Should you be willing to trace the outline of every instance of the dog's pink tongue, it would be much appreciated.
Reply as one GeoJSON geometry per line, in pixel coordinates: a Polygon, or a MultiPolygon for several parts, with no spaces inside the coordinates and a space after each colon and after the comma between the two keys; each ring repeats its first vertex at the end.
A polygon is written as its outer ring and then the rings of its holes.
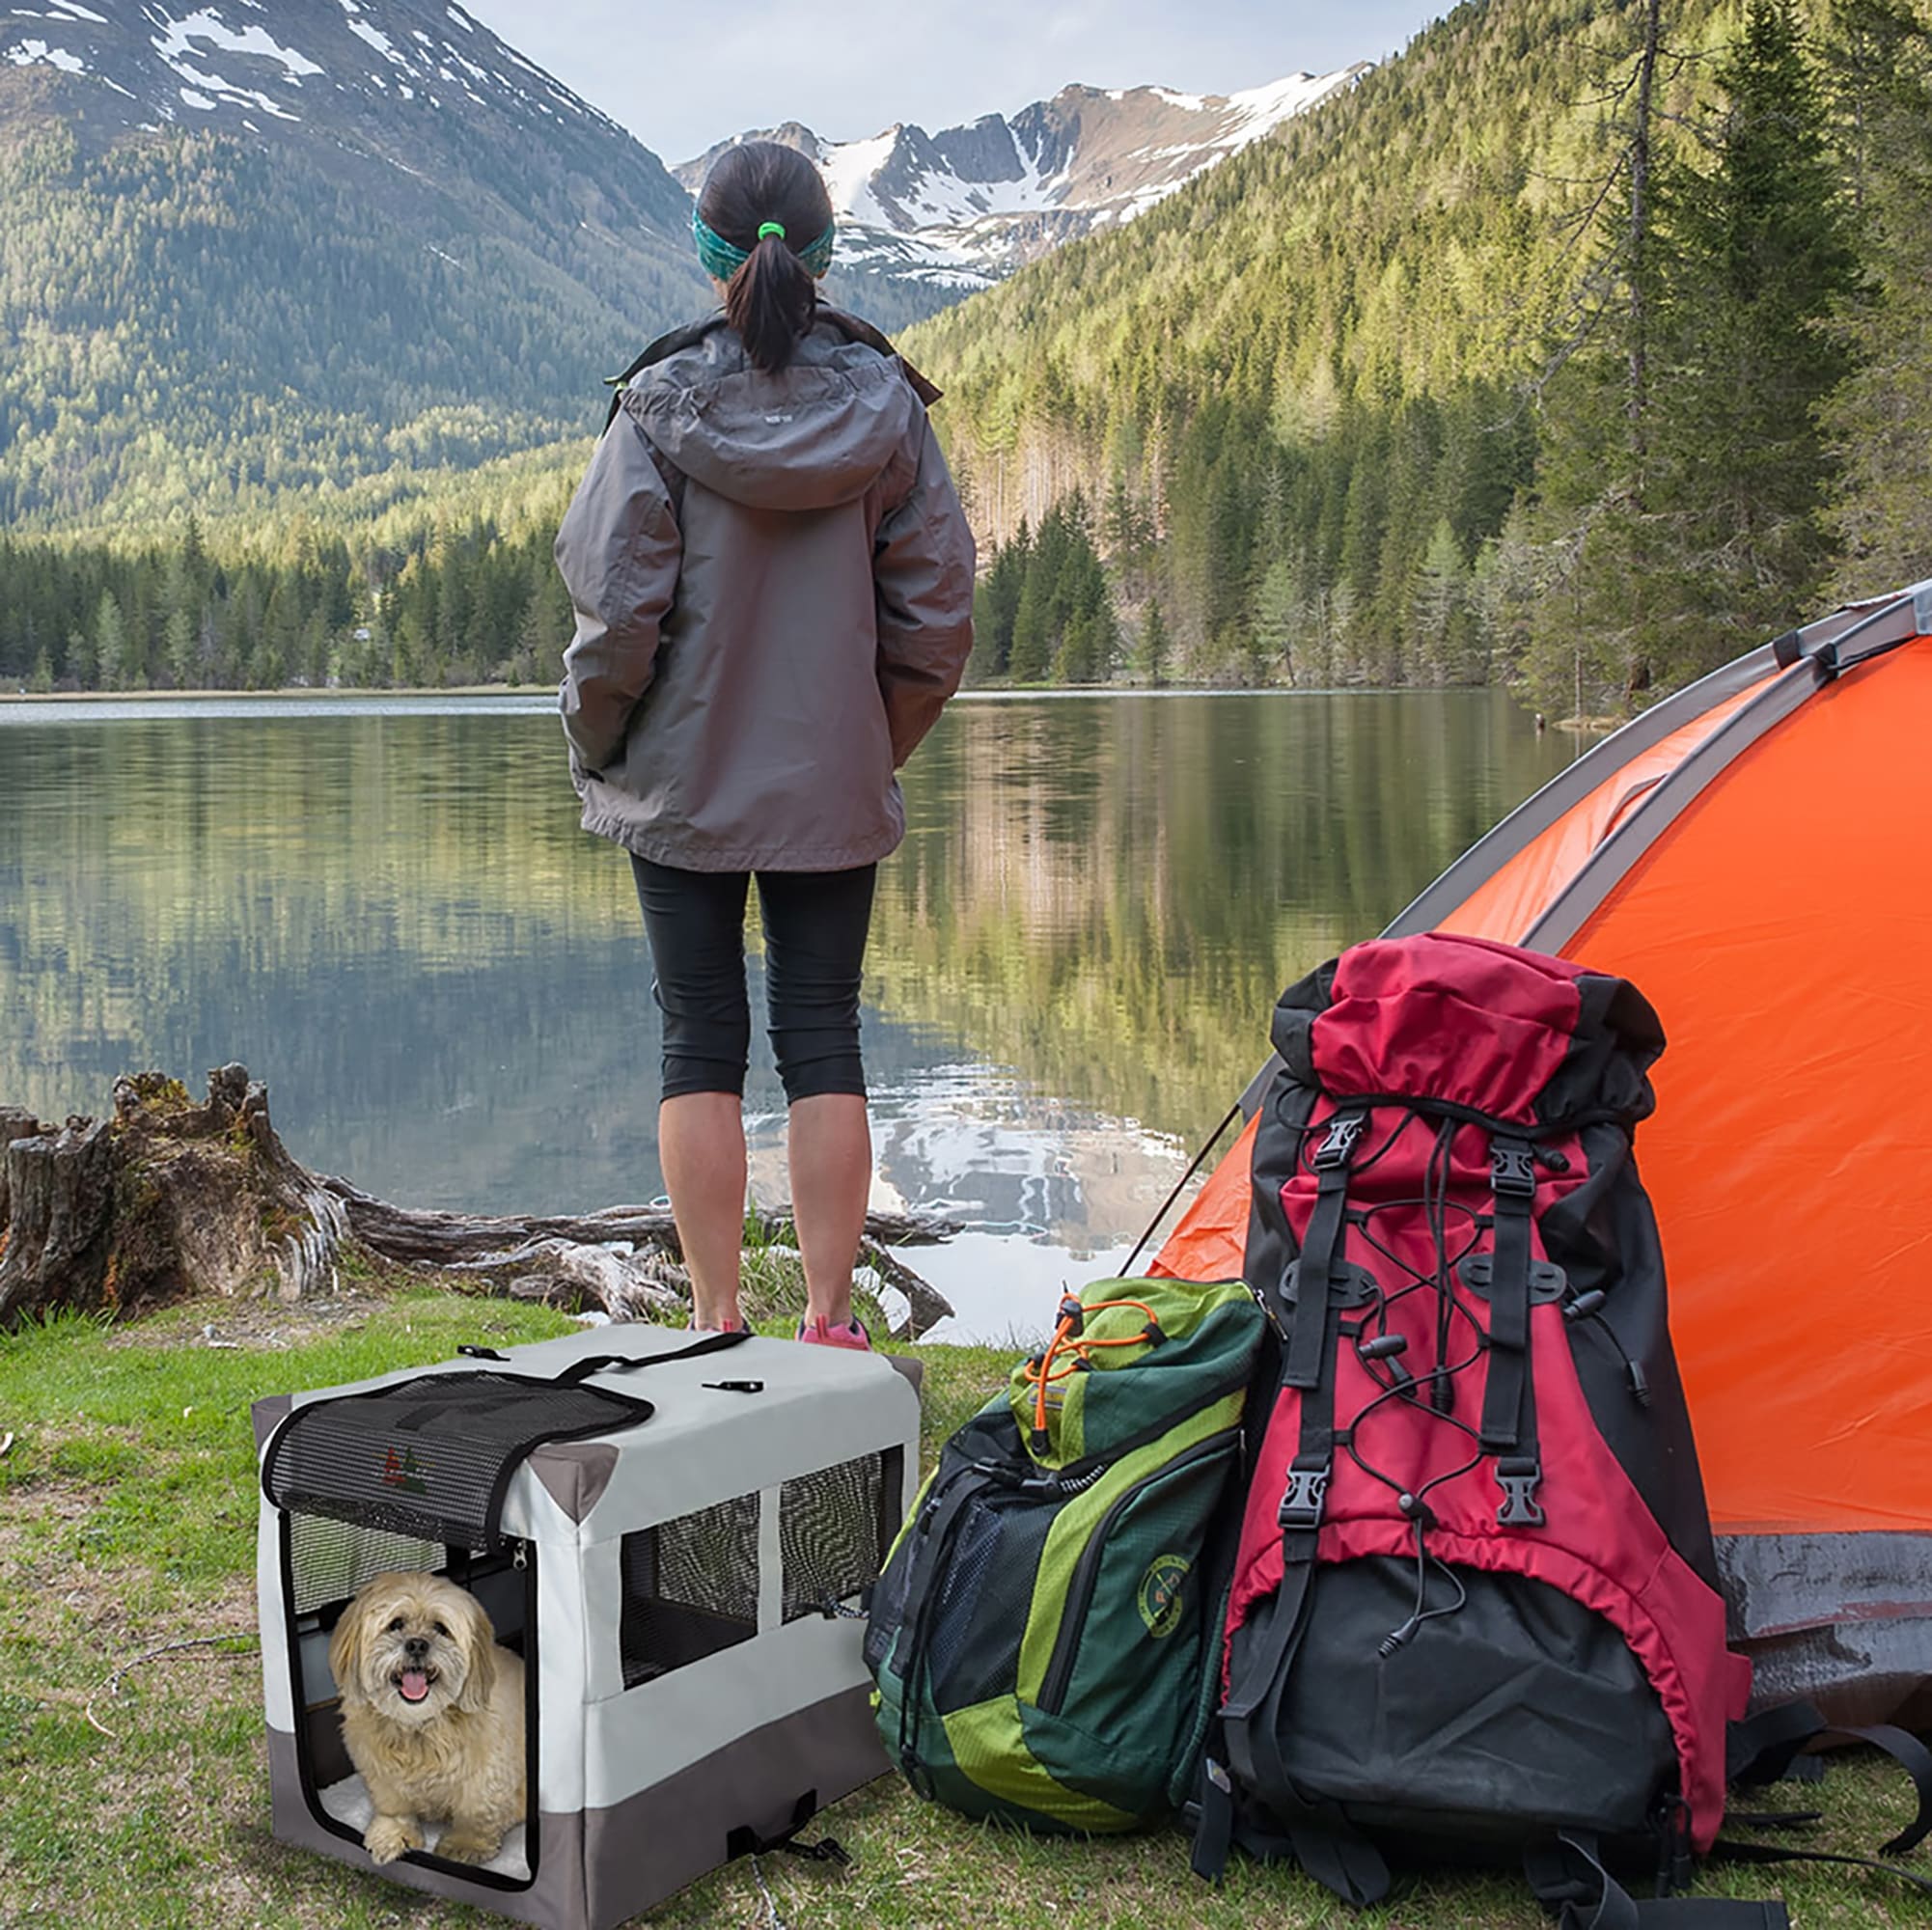
{"type": "Polygon", "coordinates": [[[412,1703],[421,1701],[427,1696],[428,1686],[427,1671],[406,1668],[400,1675],[400,1693],[404,1699],[412,1703]]]}

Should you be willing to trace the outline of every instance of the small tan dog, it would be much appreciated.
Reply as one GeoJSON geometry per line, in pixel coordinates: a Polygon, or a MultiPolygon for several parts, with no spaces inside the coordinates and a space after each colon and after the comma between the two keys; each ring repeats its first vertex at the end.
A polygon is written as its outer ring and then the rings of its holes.
{"type": "Polygon", "coordinates": [[[329,1663],[342,1697],[343,1738],[374,1806],[363,1843],[378,1865],[425,1845],[424,1823],[449,1823],[433,1854],[459,1861],[484,1862],[497,1853],[506,1831],[525,1818],[526,1799],[524,1667],[519,1657],[496,1643],[487,1613],[470,1593],[435,1574],[391,1572],[370,1580],[344,1611],[330,1641],[329,1663]]]}

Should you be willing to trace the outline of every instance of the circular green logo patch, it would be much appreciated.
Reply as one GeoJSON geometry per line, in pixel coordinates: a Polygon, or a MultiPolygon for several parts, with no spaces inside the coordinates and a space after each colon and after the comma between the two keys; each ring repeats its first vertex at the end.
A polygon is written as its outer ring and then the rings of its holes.
{"type": "Polygon", "coordinates": [[[1137,1605],[1141,1616],[1152,1637],[1160,1639],[1172,1634],[1179,1622],[1184,1605],[1183,1588],[1191,1564],[1185,1557],[1177,1554],[1163,1554],[1155,1558],[1144,1576],[1137,1594],[1137,1605]]]}

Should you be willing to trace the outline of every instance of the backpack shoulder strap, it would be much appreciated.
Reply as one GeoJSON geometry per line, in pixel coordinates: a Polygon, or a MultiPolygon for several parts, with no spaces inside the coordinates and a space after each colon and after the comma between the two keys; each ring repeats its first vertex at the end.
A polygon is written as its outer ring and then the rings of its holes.
{"type": "Polygon", "coordinates": [[[725,324],[725,317],[720,313],[664,334],[649,345],[620,374],[605,379],[605,385],[613,390],[604,427],[607,431],[620,409],[626,387],[646,369],[659,363],[677,351],[697,344],[725,324]]]}
{"type": "MultiPolygon", "coordinates": [[[[1352,1109],[1334,1114],[1312,1160],[1318,1192],[1299,1255],[1293,1263],[1294,1308],[1281,1371],[1281,1388],[1300,1391],[1300,1430],[1277,1519],[1283,1533],[1283,1577],[1265,1630],[1228,1689],[1221,1713],[1223,1738],[1231,1766],[1251,1785],[1256,1778],[1256,1751],[1278,1748],[1267,1724],[1253,1720],[1285,1677],[1305,1634],[1319,1536],[1335,1448],[1336,1353],[1339,1314],[1335,1299],[1351,1163],[1367,1117],[1366,1110],[1352,1109]]],[[[1286,1314],[1287,1280],[1272,1287],[1277,1323],[1286,1314]]]]}
{"type": "Polygon", "coordinates": [[[1540,1902],[1559,1915],[1559,1930],[1792,1930],[1786,1906],[1780,1900],[1672,1897],[1634,1899],[1604,1866],[1595,1838],[1583,1832],[1563,1832],[1555,1842],[1531,1847],[1524,1856],[1525,1875],[1540,1902]]]}
{"type": "Polygon", "coordinates": [[[1790,1778],[1806,1780],[1801,1765],[1812,1760],[1798,1753],[1812,1741],[1830,1735],[1864,1742],[1893,1758],[1912,1779],[1918,1804],[1912,1823],[1881,1847],[1881,1855],[1897,1858],[1917,1848],[1932,1832],[1932,1750],[1910,1732],[1890,1724],[1857,1726],[1829,1723],[1811,1703],[1797,1701],[1774,1706],[1727,1727],[1726,1781],[1748,1789],[1790,1778]]]}
{"type": "Polygon", "coordinates": [[[828,322],[850,342],[862,344],[884,356],[897,361],[907,380],[923,405],[929,407],[941,398],[943,392],[904,358],[886,336],[873,325],[855,316],[821,303],[816,310],[816,318],[828,322]]]}
{"type": "MultiPolygon", "coordinates": [[[[720,313],[664,334],[648,345],[621,373],[604,380],[613,391],[604,427],[607,431],[621,405],[625,389],[643,371],[698,343],[726,324],[726,317],[720,313]]],[[[829,323],[847,341],[864,345],[886,357],[897,361],[921,403],[929,408],[944,393],[901,355],[889,339],[873,325],[857,317],[821,303],[816,310],[816,317],[829,323]]]]}

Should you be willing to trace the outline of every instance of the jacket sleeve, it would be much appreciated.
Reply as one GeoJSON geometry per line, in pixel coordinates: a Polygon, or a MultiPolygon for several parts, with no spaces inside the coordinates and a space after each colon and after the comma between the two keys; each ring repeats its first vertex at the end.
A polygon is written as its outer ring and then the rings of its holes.
{"type": "Polygon", "coordinates": [[[681,558],[681,538],[669,493],[643,432],[621,410],[599,442],[559,530],[554,555],[574,607],[576,635],[565,653],[565,677],[559,697],[564,728],[578,771],[597,771],[621,749],[635,706],[650,685],[662,623],[676,593],[681,558]]]}
{"type": "Polygon", "coordinates": [[[873,564],[878,639],[877,676],[888,718],[894,767],[901,766],[930,729],[960,681],[973,642],[972,615],[975,580],[975,544],[942,453],[922,411],[917,469],[908,494],[883,517],[876,532],[873,564]]]}

